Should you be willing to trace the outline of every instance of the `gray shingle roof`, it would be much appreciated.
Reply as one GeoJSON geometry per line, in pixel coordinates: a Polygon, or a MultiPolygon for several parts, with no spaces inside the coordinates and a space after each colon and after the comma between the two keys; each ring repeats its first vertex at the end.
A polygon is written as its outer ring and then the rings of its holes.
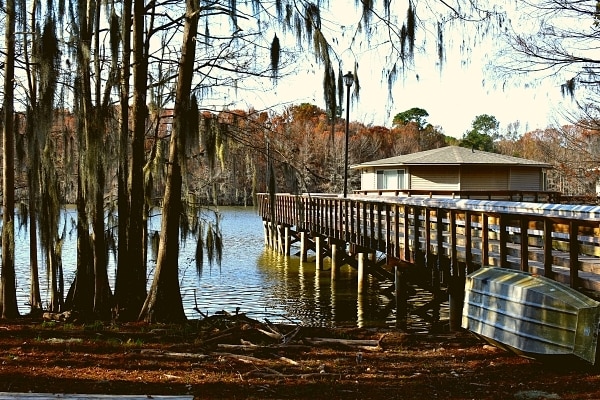
{"type": "Polygon", "coordinates": [[[351,166],[351,168],[358,169],[372,167],[388,167],[404,165],[408,166],[413,165],[471,165],[476,164],[514,166],[537,167],[551,168],[551,164],[520,158],[514,157],[456,146],[448,146],[435,149],[377,160],[351,166]]]}

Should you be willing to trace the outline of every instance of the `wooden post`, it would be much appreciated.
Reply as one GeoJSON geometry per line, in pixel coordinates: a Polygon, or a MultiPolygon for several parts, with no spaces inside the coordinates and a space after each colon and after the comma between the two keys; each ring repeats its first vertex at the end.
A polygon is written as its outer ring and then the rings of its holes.
{"type": "Polygon", "coordinates": [[[357,326],[362,329],[365,325],[365,320],[364,316],[365,312],[365,303],[366,297],[359,291],[358,295],[357,296],[357,326]]]}
{"type": "Polygon", "coordinates": [[[406,282],[404,278],[403,274],[399,266],[395,266],[395,286],[396,308],[396,318],[397,328],[406,329],[407,323],[407,319],[408,301],[406,282]]]}
{"type": "Polygon", "coordinates": [[[302,263],[306,261],[307,255],[307,253],[306,232],[301,230],[300,235],[300,263],[302,263]]]}
{"type": "Polygon", "coordinates": [[[263,221],[263,225],[264,243],[266,247],[268,244],[268,234],[267,223],[264,219],[263,221]]]}
{"type": "Polygon", "coordinates": [[[290,227],[286,225],[284,229],[284,247],[283,249],[284,255],[289,256],[290,254],[290,227]]]}
{"type": "Polygon", "coordinates": [[[450,261],[451,275],[448,282],[449,308],[449,315],[450,331],[457,331],[461,329],[462,315],[462,311],[464,300],[464,291],[465,277],[461,267],[458,261],[457,252],[457,225],[456,211],[450,210],[448,213],[451,246],[450,255],[450,261]]]}
{"type": "Polygon", "coordinates": [[[441,293],[441,281],[442,261],[444,256],[443,235],[443,222],[442,209],[436,209],[436,229],[437,251],[437,262],[433,264],[432,273],[432,290],[434,301],[432,312],[432,323],[435,327],[439,323],[440,315],[441,293]]]}
{"type": "Polygon", "coordinates": [[[449,314],[450,331],[457,331],[461,330],[462,316],[464,301],[464,297],[465,275],[452,275],[449,280],[448,285],[449,314]]]}
{"type": "Polygon", "coordinates": [[[338,264],[338,253],[337,255],[338,246],[336,243],[332,243],[331,246],[331,281],[337,280],[337,276],[339,271],[340,266],[338,264]]]}
{"type": "Polygon", "coordinates": [[[278,224],[277,227],[277,250],[280,254],[284,254],[284,250],[283,248],[284,244],[283,231],[284,230],[282,225],[278,224]]]}
{"type": "Polygon", "coordinates": [[[316,261],[316,270],[321,270],[323,269],[323,265],[322,244],[322,237],[320,236],[316,236],[314,240],[315,240],[315,248],[316,258],[315,263],[316,261]]]}
{"type": "Polygon", "coordinates": [[[268,223],[269,235],[269,247],[272,249],[276,248],[275,247],[274,242],[275,244],[275,234],[273,226],[273,221],[269,221],[268,223]]]}
{"type": "Polygon", "coordinates": [[[358,272],[358,293],[362,293],[364,288],[365,268],[365,253],[361,252],[357,254],[358,272]]]}

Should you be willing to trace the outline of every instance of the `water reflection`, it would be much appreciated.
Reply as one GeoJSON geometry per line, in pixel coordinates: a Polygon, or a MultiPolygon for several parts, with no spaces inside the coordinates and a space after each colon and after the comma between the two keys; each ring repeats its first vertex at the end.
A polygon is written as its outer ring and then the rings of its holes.
{"type": "Polygon", "coordinates": [[[356,271],[348,266],[343,266],[336,278],[332,282],[329,262],[325,259],[324,270],[317,270],[314,262],[306,262],[300,263],[299,257],[286,257],[266,248],[257,262],[260,273],[267,277],[276,274],[270,293],[265,293],[268,298],[268,307],[286,314],[288,318],[306,324],[322,326],[363,326],[368,327],[385,325],[390,322],[388,316],[379,313],[390,300],[380,298],[379,289],[376,282],[369,280],[367,286],[367,290],[359,296],[356,271]]]}
{"type": "MultiPolygon", "coordinates": [[[[287,257],[265,247],[262,222],[253,208],[222,208],[223,256],[221,266],[211,265],[205,259],[204,266],[199,272],[196,268],[196,243],[191,239],[182,244],[180,255],[180,280],[184,306],[188,318],[201,318],[195,308],[209,315],[222,310],[233,312],[237,307],[251,317],[260,320],[267,318],[274,322],[292,322],[321,326],[359,326],[363,327],[392,326],[396,324],[393,304],[383,293],[377,282],[371,279],[367,280],[364,292],[359,297],[356,271],[344,265],[332,282],[329,259],[325,260],[323,270],[316,270],[314,260],[301,263],[298,256],[287,257]]],[[[16,247],[18,298],[21,313],[28,313],[29,275],[28,234],[25,228],[17,232],[16,247]]],[[[76,254],[76,239],[73,233],[67,237],[63,250],[63,263],[67,288],[74,278],[76,254]]],[[[115,263],[111,256],[109,267],[110,283],[114,289],[115,263]]],[[[40,268],[41,287],[46,288],[46,278],[44,268],[40,268]]],[[[74,211],[66,211],[63,217],[65,221],[75,219],[74,211]]],[[[150,283],[155,266],[152,260],[148,268],[148,278],[150,283]]],[[[160,221],[153,221],[152,229],[158,229],[160,221]]],[[[42,294],[42,300],[47,301],[46,290],[42,294]]]]}

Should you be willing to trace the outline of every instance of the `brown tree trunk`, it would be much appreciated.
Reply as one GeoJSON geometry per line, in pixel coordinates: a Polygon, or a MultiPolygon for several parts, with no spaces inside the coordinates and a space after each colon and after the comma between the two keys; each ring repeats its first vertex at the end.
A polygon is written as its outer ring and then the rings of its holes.
{"type": "Polygon", "coordinates": [[[15,58],[15,33],[16,13],[14,0],[6,0],[6,15],[5,38],[6,49],[5,66],[4,98],[3,161],[3,215],[2,238],[2,259],[0,283],[0,306],[2,310],[1,314],[2,318],[16,318],[19,314],[16,297],[16,279],[14,259],[14,182],[15,178],[14,163],[14,80],[15,58]]]}
{"type": "MultiPolygon", "coordinates": [[[[145,220],[144,215],[145,205],[143,168],[144,164],[144,143],[146,127],[147,109],[147,76],[148,68],[147,51],[144,41],[144,2],[135,0],[133,18],[133,51],[134,55],[133,72],[134,80],[133,103],[133,139],[131,145],[131,164],[129,180],[129,191],[121,190],[119,198],[119,221],[120,225],[119,234],[119,255],[115,291],[115,295],[120,320],[133,320],[138,316],[146,296],[146,281],[145,220]],[[126,194],[126,198],[120,198],[126,194]]],[[[123,25],[123,39],[124,59],[129,60],[130,44],[129,38],[131,23],[123,25]]],[[[124,4],[124,21],[132,21],[131,0],[126,0],[124,4]]],[[[129,101],[128,92],[122,88],[122,108],[126,107],[129,101]]],[[[129,81],[129,62],[123,66],[124,74],[123,80],[129,81]]],[[[129,159],[128,155],[122,155],[121,169],[126,170],[129,159]]],[[[121,147],[126,147],[128,135],[128,125],[126,131],[121,134],[126,135],[121,142],[121,147]]],[[[119,185],[128,183],[123,176],[124,182],[119,185]]]]}
{"type": "Polygon", "coordinates": [[[76,89],[76,98],[78,125],[79,156],[78,221],[78,258],[77,275],[69,296],[71,306],[78,311],[87,310],[91,302],[93,314],[87,317],[106,319],[112,316],[112,296],[107,276],[107,261],[104,218],[105,162],[103,154],[104,140],[106,132],[107,109],[101,104],[100,95],[101,91],[100,80],[95,80],[96,85],[92,91],[92,78],[101,76],[100,69],[98,36],[100,28],[99,17],[101,2],[90,4],[85,1],[80,1],[77,6],[80,27],[78,41],[77,67],[81,78],[76,89]],[[92,100],[92,92],[95,92],[95,107],[92,100]],[[91,69],[92,63],[96,67],[93,74],[91,69]],[[94,30],[98,31],[94,40],[94,30]],[[87,209],[91,210],[88,219],[87,209]],[[92,236],[88,234],[91,226],[92,236]]]}
{"type": "Polygon", "coordinates": [[[169,164],[163,206],[161,233],[156,269],[152,285],[140,314],[140,318],[149,321],[172,322],[181,322],[186,320],[180,291],[178,271],[179,239],[179,226],[182,209],[182,187],[181,162],[180,155],[182,151],[182,136],[186,128],[186,116],[190,107],[190,98],[196,43],[195,38],[198,26],[198,0],[186,0],[186,13],[181,56],[179,66],[174,112],[174,124],[171,137],[169,151],[169,164]]]}
{"type": "MultiPolygon", "coordinates": [[[[30,264],[30,282],[31,280],[29,299],[31,313],[39,312],[42,308],[41,296],[39,282],[39,268],[37,252],[38,247],[37,232],[37,214],[34,201],[30,201],[29,206],[29,226],[30,264]]],[[[30,193],[30,198],[33,197],[30,193]]]]}
{"type": "Polygon", "coordinates": [[[93,231],[92,237],[94,261],[94,317],[102,320],[106,320],[110,319],[112,315],[113,301],[108,278],[108,268],[105,233],[104,212],[103,204],[104,202],[104,190],[105,178],[103,166],[100,162],[97,168],[96,178],[98,181],[98,189],[95,194],[96,198],[95,200],[96,206],[92,221],[93,231]]]}
{"type": "Polygon", "coordinates": [[[94,276],[89,233],[87,226],[87,213],[85,207],[85,202],[82,193],[83,189],[80,174],[77,179],[77,264],[76,275],[66,299],[65,306],[66,309],[78,311],[82,316],[91,316],[93,311],[94,276]]]}

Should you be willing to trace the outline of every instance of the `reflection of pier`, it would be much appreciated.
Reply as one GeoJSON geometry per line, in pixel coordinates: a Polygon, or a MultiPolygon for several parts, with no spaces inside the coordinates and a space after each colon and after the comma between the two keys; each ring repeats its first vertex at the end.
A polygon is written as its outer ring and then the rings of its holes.
{"type": "MultiPolygon", "coordinates": [[[[265,251],[262,256],[264,260],[260,263],[272,269],[275,265],[278,284],[274,289],[273,300],[277,302],[274,308],[281,308],[292,318],[317,326],[327,326],[332,323],[336,326],[346,326],[350,323],[356,323],[360,326],[366,326],[375,321],[379,322],[385,319],[386,315],[381,318],[373,317],[382,307],[381,302],[374,302],[375,292],[370,289],[365,293],[358,295],[357,288],[356,272],[350,268],[343,268],[335,281],[331,280],[330,274],[317,270],[314,262],[306,261],[300,262],[298,257],[287,257],[275,251],[265,251]]],[[[371,281],[370,286],[375,287],[377,282],[371,281]]]]}
{"type": "Polygon", "coordinates": [[[349,265],[358,271],[358,293],[363,289],[368,274],[386,284],[383,292],[394,297],[400,323],[405,319],[412,290],[417,286],[430,292],[432,301],[413,311],[435,324],[439,321],[439,304],[448,299],[450,303],[450,328],[457,328],[460,324],[465,274],[483,265],[503,266],[544,275],[594,296],[600,295],[600,207],[496,201],[400,197],[355,196],[344,198],[320,195],[278,195],[271,197],[262,193],[259,197],[259,214],[264,220],[266,244],[288,256],[292,244],[299,243],[301,261],[306,259],[308,251],[314,252],[316,269],[323,269],[323,260],[328,257],[331,263],[331,281],[335,281],[341,265],[349,265]]]}

